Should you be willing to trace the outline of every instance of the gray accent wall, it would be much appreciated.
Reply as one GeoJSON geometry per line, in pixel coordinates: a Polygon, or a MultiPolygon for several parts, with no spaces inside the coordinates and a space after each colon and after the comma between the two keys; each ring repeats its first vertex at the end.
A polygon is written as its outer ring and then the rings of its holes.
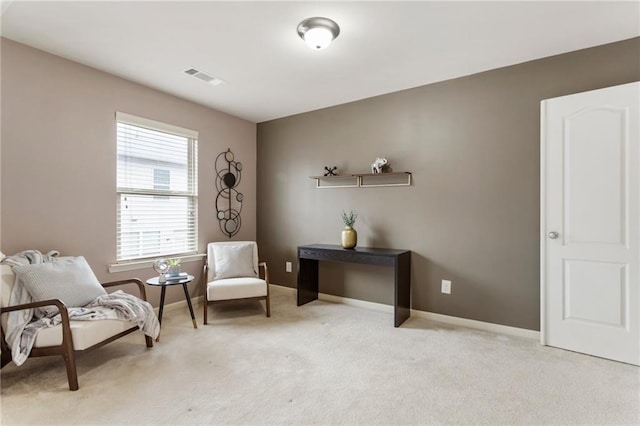
{"type": "MultiPolygon", "coordinates": [[[[296,246],[311,243],[340,243],[342,209],[358,211],[358,245],[412,250],[412,307],[419,310],[539,331],[540,302],[539,283],[539,192],[540,100],[640,80],[640,37],[624,41],[547,58],[258,124],[257,133],[257,232],[262,260],[268,261],[272,282],[292,287],[296,285],[296,246]],[[325,166],[337,166],[341,174],[367,173],[373,159],[386,155],[394,171],[412,171],[415,184],[409,187],[317,189],[309,176],[322,174],[325,166]],[[440,293],[442,279],[452,280],[452,294],[440,293]],[[285,273],[285,261],[294,263],[293,273],[285,273]]],[[[393,275],[387,268],[335,263],[320,266],[320,292],[391,305],[393,275]]]]}

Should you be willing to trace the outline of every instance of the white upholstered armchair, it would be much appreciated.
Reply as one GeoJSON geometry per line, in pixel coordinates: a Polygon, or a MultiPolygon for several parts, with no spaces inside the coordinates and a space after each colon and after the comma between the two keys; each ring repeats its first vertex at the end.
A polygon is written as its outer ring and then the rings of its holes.
{"type": "Polygon", "coordinates": [[[208,305],[231,300],[265,300],[266,317],[270,317],[270,306],[267,263],[258,261],[258,248],[256,242],[250,241],[232,241],[230,242],[219,242],[209,243],[207,249],[207,261],[204,267],[203,279],[206,281],[203,286],[204,292],[204,324],[207,324],[208,305]],[[264,278],[260,278],[259,271],[261,267],[264,271],[264,278]]]}
{"type": "Polygon", "coordinates": [[[0,326],[1,368],[13,360],[18,366],[29,357],[60,355],[64,359],[70,391],[79,389],[75,356],[102,346],[139,329],[144,330],[146,347],[153,348],[153,339],[159,331],[159,325],[151,306],[146,301],[144,284],[137,278],[100,284],[83,257],[60,257],[54,262],[22,265],[13,268],[6,264],[0,265],[0,326]],[[105,289],[125,285],[137,288],[140,297],[129,296],[121,292],[108,293],[105,289]],[[21,313],[18,317],[24,317],[25,324],[12,326],[9,317],[13,313],[21,313]],[[37,309],[49,320],[45,323],[31,321],[37,309]],[[23,295],[16,304],[11,304],[14,291],[23,295]],[[126,312],[130,315],[110,315],[105,312],[126,312]],[[33,347],[22,348],[30,340],[33,347]],[[20,285],[15,278],[20,276],[20,285]]]}

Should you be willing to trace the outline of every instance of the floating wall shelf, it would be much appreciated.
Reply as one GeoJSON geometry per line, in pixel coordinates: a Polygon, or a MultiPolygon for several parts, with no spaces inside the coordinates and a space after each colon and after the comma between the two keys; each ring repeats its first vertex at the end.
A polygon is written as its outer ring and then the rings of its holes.
{"type": "Polygon", "coordinates": [[[411,172],[388,172],[390,173],[364,174],[352,174],[332,176],[313,176],[309,177],[316,180],[316,188],[340,188],[363,187],[378,187],[401,186],[410,186],[412,182],[412,176],[411,172]]]}

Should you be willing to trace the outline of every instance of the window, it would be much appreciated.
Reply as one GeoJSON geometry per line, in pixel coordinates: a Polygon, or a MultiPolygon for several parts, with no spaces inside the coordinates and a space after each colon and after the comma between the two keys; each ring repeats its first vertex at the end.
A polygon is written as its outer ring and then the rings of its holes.
{"type": "Polygon", "coordinates": [[[197,132],[117,112],[117,191],[118,195],[117,218],[117,262],[146,258],[197,252],[197,132]]]}
{"type": "Polygon", "coordinates": [[[164,169],[154,169],[153,172],[154,173],[153,178],[153,189],[168,190],[170,189],[170,170],[164,169]]]}

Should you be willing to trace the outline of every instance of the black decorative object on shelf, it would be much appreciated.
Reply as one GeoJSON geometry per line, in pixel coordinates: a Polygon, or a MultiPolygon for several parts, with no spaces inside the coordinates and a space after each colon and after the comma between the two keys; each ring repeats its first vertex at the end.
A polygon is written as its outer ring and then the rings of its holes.
{"type": "Polygon", "coordinates": [[[337,173],[337,168],[336,166],[332,167],[326,166],[324,168],[326,172],[325,171],[324,176],[335,176],[339,173],[337,173]]]}
{"type": "Polygon", "coordinates": [[[218,192],[216,199],[216,204],[217,216],[221,230],[230,238],[239,232],[241,224],[241,219],[240,215],[242,207],[243,195],[236,189],[241,181],[241,176],[242,164],[234,160],[234,155],[230,149],[217,155],[215,164],[216,174],[216,188],[218,192]]]}

